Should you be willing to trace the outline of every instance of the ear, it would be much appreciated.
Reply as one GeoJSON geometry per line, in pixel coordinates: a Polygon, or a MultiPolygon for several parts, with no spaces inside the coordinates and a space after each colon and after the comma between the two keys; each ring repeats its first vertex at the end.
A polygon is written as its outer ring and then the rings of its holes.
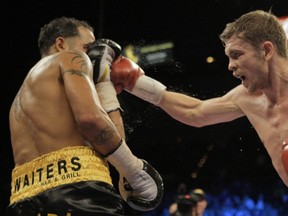
{"type": "Polygon", "coordinates": [[[265,59],[268,59],[272,58],[273,55],[275,51],[275,47],[274,47],[273,43],[272,43],[269,41],[265,41],[263,44],[263,49],[265,53],[265,59]]]}
{"type": "Polygon", "coordinates": [[[66,46],[65,41],[63,37],[57,37],[55,41],[55,47],[57,51],[61,51],[65,50],[66,46]]]}

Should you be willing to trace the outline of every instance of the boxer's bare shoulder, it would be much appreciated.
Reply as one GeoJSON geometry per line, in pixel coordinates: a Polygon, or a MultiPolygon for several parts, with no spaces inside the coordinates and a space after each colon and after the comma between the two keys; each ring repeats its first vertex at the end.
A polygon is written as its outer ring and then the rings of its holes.
{"type": "Polygon", "coordinates": [[[22,164],[42,155],[48,153],[53,150],[57,150],[64,147],[78,145],[84,145],[84,141],[80,134],[74,126],[74,120],[71,113],[71,109],[67,100],[63,80],[63,73],[68,73],[77,76],[83,76],[87,75],[87,61],[86,57],[82,52],[72,51],[67,52],[65,51],[47,57],[42,59],[30,70],[11,107],[10,116],[10,121],[13,147],[16,164],[22,164]],[[62,74],[61,67],[64,67],[62,74]],[[25,133],[25,139],[22,138],[25,133]]]}

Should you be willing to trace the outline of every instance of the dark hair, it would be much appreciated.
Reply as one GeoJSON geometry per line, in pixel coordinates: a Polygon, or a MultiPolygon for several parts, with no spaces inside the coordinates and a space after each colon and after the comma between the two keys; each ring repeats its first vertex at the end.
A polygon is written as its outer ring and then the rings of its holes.
{"type": "Polygon", "coordinates": [[[38,45],[40,52],[41,55],[46,54],[49,50],[50,47],[54,44],[57,37],[63,37],[65,38],[78,36],[79,32],[78,31],[78,27],[82,26],[89,29],[93,32],[94,32],[93,28],[90,24],[85,21],[79,20],[74,18],[66,17],[62,16],[64,17],[56,18],[45,25],[40,29],[40,33],[38,39],[38,45]]]}
{"type": "Polygon", "coordinates": [[[240,38],[249,43],[257,49],[261,43],[265,41],[271,41],[275,46],[278,54],[283,57],[287,57],[287,39],[283,28],[278,20],[278,18],[270,12],[266,12],[261,10],[256,10],[243,15],[235,21],[227,24],[223,32],[220,36],[220,38],[224,45],[225,46],[228,40],[234,35],[240,38]]]}

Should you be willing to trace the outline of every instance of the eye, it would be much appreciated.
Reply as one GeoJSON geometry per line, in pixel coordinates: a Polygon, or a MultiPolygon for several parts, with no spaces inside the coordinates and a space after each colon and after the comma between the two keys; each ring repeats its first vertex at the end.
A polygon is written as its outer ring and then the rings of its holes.
{"type": "Polygon", "coordinates": [[[84,51],[87,52],[89,48],[89,47],[90,46],[86,45],[84,46],[83,47],[84,51]]]}
{"type": "Polygon", "coordinates": [[[88,43],[90,44],[85,44],[83,47],[83,48],[85,51],[86,52],[90,49],[93,43],[88,43]]]}
{"type": "Polygon", "coordinates": [[[237,59],[243,54],[239,52],[231,52],[229,56],[231,56],[229,57],[233,59],[237,59]]]}

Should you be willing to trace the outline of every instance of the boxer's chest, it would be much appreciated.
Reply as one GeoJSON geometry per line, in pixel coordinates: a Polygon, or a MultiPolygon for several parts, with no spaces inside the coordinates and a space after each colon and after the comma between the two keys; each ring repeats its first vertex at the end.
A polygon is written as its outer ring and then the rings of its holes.
{"type": "Polygon", "coordinates": [[[256,130],[260,138],[266,147],[269,148],[277,143],[281,143],[288,138],[288,102],[274,105],[268,105],[263,103],[261,108],[257,109],[257,111],[251,113],[247,116],[252,124],[256,130]]]}

